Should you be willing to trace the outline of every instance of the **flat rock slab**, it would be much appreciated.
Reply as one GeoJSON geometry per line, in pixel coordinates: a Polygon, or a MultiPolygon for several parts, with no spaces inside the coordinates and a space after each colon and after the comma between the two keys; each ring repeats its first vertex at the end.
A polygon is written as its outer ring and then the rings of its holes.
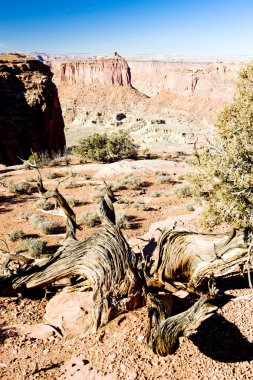
{"type": "Polygon", "coordinates": [[[46,311],[44,319],[46,323],[51,325],[57,328],[62,332],[63,336],[70,336],[81,335],[85,333],[90,326],[91,321],[89,317],[91,312],[93,308],[92,291],[86,291],[84,292],[71,292],[67,293],[63,292],[53,297],[48,303],[46,307],[46,311]]]}
{"type": "Polygon", "coordinates": [[[31,338],[46,340],[59,334],[55,328],[49,325],[38,323],[39,324],[31,325],[19,325],[7,326],[5,327],[0,329],[0,335],[4,336],[25,335],[31,338]]]}

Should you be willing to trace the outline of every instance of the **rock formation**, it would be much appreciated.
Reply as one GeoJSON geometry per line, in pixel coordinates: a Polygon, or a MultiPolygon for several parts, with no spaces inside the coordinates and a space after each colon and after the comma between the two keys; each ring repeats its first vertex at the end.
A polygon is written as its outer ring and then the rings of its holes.
{"type": "Polygon", "coordinates": [[[11,165],[20,163],[19,157],[27,159],[32,151],[37,152],[48,151],[49,153],[63,151],[65,146],[64,123],[56,87],[52,80],[52,74],[49,67],[38,60],[26,58],[16,54],[0,54],[0,163],[7,165],[11,165]]]}
{"type": "Polygon", "coordinates": [[[243,64],[239,62],[213,62],[209,63],[189,62],[180,63],[164,62],[146,62],[128,61],[131,70],[132,78],[132,83],[135,88],[149,96],[153,96],[162,90],[166,90],[178,95],[189,96],[193,95],[203,97],[219,98],[224,101],[230,101],[234,93],[234,82],[237,76],[239,68],[243,64]]]}
{"type": "Polygon", "coordinates": [[[115,52],[114,55],[109,57],[102,58],[94,61],[88,61],[66,62],[61,64],[61,83],[72,84],[83,84],[88,85],[92,84],[97,85],[97,84],[106,86],[115,85],[122,86],[131,84],[131,79],[130,70],[127,61],[120,56],[115,52]]]}

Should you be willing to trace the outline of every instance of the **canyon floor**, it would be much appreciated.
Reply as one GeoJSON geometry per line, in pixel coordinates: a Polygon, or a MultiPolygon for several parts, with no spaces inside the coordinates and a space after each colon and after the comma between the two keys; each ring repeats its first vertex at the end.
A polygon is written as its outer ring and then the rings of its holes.
{"type": "MultiPolygon", "coordinates": [[[[233,380],[253,378],[253,341],[252,290],[248,288],[247,277],[240,276],[232,278],[226,278],[220,286],[229,294],[240,297],[222,307],[217,314],[203,323],[197,334],[187,338],[181,338],[180,346],[175,354],[162,358],[155,355],[147,348],[145,337],[148,321],[146,307],[119,316],[93,335],[83,336],[81,330],[77,336],[63,336],[59,334],[43,335],[44,312],[51,295],[42,291],[34,291],[22,297],[0,297],[0,377],[4,380],[42,379],[75,380],[116,380],[120,379],[135,380],[171,379],[176,380],[233,380]],[[9,326],[28,326],[37,324],[38,332],[22,333],[9,326]]],[[[148,239],[159,234],[160,229],[176,222],[183,227],[194,230],[199,229],[197,224],[198,212],[191,198],[182,190],[186,187],[185,176],[191,169],[188,163],[190,156],[190,148],[178,153],[176,147],[170,157],[161,156],[154,159],[140,159],[136,161],[125,161],[109,164],[79,163],[78,158],[72,158],[69,166],[43,167],[41,171],[46,188],[54,188],[59,180],[64,180],[59,187],[64,196],[70,197],[76,205],[78,200],[80,205],[73,207],[77,215],[98,212],[98,199],[104,179],[114,187],[118,201],[115,205],[116,212],[126,213],[125,228],[122,232],[133,247],[140,243],[137,238],[144,237],[148,239]],[[52,180],[52,172],[62,176],[52,180]],[[141,186],[131,185],[130,179],[141,186]],[[125,189],[118,185],[125,183],[125,189]]],[[[0,239],[5,240],[10,250],[15,251],[19,242],[11,242],[8,236],[13,230],[22,230],[26,237],[37,237],[47,242],[45,253],[50,254],[56,250],[59,243],[63,238],[63,234],[46,235],[38,228],[29,224],[28,220],[30,212],[55,221],[64,229],[64,222],[62,217],[49,214],[37,209],[38,194],[34,189],[31,194],[15,195],[9,191],[9,184],[25,180],[36,188],[35,173],[20,166],[8,167],[0,166],[0,188],[1,194],[0,217],[1,228],[0,239]]],[[[99,226],[91,227],[82,224],[82,230],[77,233],[77,239],[83,239],[98,230],[99,226]]]]}

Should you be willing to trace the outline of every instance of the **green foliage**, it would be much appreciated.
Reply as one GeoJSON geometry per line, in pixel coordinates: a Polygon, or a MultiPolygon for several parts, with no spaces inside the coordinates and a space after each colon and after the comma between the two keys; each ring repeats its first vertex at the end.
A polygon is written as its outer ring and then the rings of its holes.
{"type": "Polygon", "coordinates": [[[117,211],[116,214],[116,224],[119,228],[124,229],[130,229],[131,227],[131,225],[129,221],[129,217],[126,215],[124,211],[117,211]]]}
{"type": "Polygon", "coordinates": [[[108,136],[106,133],[101,135],[96,133],[89,137],[84,139],[80,139],[78,146],[74,150],[74,154],[82,157],[88,160],[92,160],[106,162],[111,162],[116,161],[127,158],[137,158],[138,153],[138,149],[137,145],[135,145],[128,132],[120,130],[118,133],[115,133],[108,136]]]}
{"type": "Polygon", "coordinates": [[[45,218],[42,216],[34,214],[33,213],[30,217],[29,215],[29,223],[33,226],[38,228],[43,232],[48,235],[58,233],[60,229],[61,226],[56,222],[45,218]]]}
{"type": "Polygon", "coordinates": [[[36,203],[36,208],[39,209],[46,211],[51,210],[53,210],[55,207],[54,203],[49,201],[50,200],[43,199],[39,199],[36,203]]]}
{"type": "Polygon", "coordinates": [[[250,64],[240,72],[233,103],[225,108],[220,114],[216,126],[216,140],[213,145],[203,149],[195,154],[197,165],[197,173],[189,175],[192,188],[193,195],[203,203],[202,224],[207,227],[210,227],[221,223],[226,222],[237,228],[248,227],[252,227],[253,223],[253,64],[250,64]]]}
{"type": "Polygon", "coordinates": [[[93,212],[85,212],[87,213],[83,213],[78,216],[78,223],[81,224],[87,225],[89,227],[93,227],[100,224],[101,222],[100,218],[98,214],[93,212]]]}
{"type": "Polygon", "coordinates": [[[31,186],[28,181],[15,182],[15,183],[11,181],[9,184],[8,188],[11,193],[22,195],[20,194],[31,194],[32,190],[31,186]]]}
{"type": "Polygon", "coordinates": [[[145,182],[141,180],[141,178],[132,174],[129,174],[125,176],[118,179],[118,181],[121,186],[121,187],[131,190],[140,190],[141,188],[146,186],[146,184],[145,182]]]}
{"type": "Polygon", "coordinates": [[[31,164],[34,164],[39,158],[39,156],[37,152],[33,152],[29,157],[28,160],[31,164]]]}
{"type": "Polygon", "coordinates": [[[191,195],[191,188],[190,186],[186,184],[187,185],[179,185],[174,187],[174,191],[176,195],[177,194],[180,197],[190,197],[191,195]]]}
{"type": "Polygon", "coordinates": [[[29,238],[22,240],[18,245],[17,250],[20,252],[27,252],[28,255],[32,257],[39,258],[43,253],[44,247],[45,249],[46,244],[44,241],[34,238],[29,238]]]}
{"type": "Polygon", "coordinates": [[[23,239],[25,235],[25,233],[21,230],[13,230],[9,233],[9,237],[10,241],[15,242],[19,240],[19,239],[23,239]]]}

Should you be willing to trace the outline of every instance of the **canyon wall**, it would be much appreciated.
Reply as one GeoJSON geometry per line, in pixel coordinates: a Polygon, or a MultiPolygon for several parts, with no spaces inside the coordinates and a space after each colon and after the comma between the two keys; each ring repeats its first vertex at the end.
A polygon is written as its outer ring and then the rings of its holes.
{"type": "Polygon", "coordinates": [[[121,57],[115,52],[114,55],[110,57],[105,57],[100,59],[87,61],[68,62],[62,63],[60,69],[60,83],[71,84],[100,85],[107,86],[116,85],[120,86],[131,85],[131,76],[129,67],[127,61],[121,57]]]}
{"type": "Polygon", "coordinates": [[[67,61],[61,62],[59,57],[49,63],[54,73],[54,80],[57,84],[68,136],[72,135],[71,141],[75,140],[75,136],[98,130],[119,126],[115,121],[115,115],[119,112],[123,112],[127,117],[119,124],[131,131],[141,129],[144,139],[149,135],[159,144],[160,135],[171,143],[191,142],[202,136],[204,140],[208,134],[210,139],[214,132],[214,126],[217,116],[224,106],[232,101],[234,95],[236,78],[241,67],[246,65],[247,61],[209,60],[158,61],[151,57],[139,61],[133,57],[127,61],[116,53],[110,57],[100,57],[96,59],[76,60],[69,60],[67,56],[63,58],[67,61]],[[162,120],[164,128],[159,127],[159,122],[154,130],[150,126],[162,120]]]}
{"type": "Polygon", "coordinates": [[[0,163],[7,165],[11,165],[20,163],[19,157],[27,159],[31,153],[31,150],[38,152],[44,151],[53,152],[63,151],[65,146],[64,123],[56,87],[52,80],[52,74],[49,67],[38,60],[25,58],[22,56],[14,54],[0,54],[0,163]]]}
{"type": "Polygon", "coordinates": [[[131,70],[132,79],[132,83],[135,88],[149,96],[154,96],[162,90],[166,90],[179,95],[188,96],[194,96],[218,98],[228,102],[232,99],[234,92],[234,83],[242,63],[219,62],[205,63],[189,63],[153,62],[154,61],[147,62],[127,61],[131,70]]]}

